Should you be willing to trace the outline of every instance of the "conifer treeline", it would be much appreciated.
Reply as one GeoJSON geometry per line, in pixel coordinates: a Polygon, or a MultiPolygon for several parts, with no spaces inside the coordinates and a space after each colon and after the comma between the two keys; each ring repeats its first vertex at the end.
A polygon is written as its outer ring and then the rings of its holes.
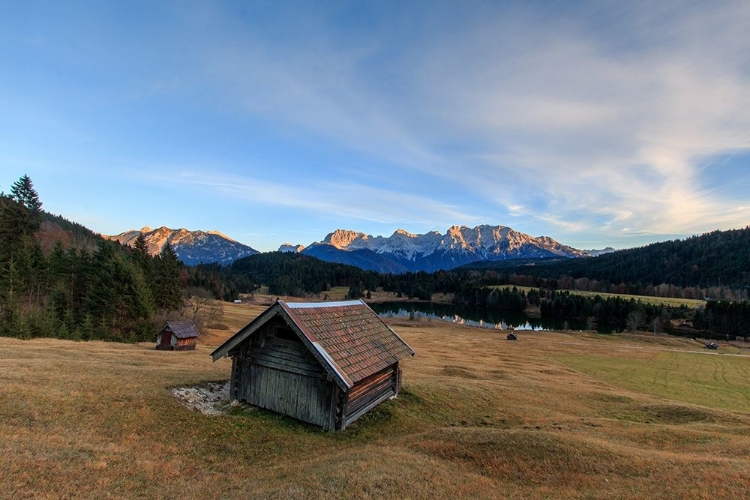
{"type": "MultiPolygon", "coordinates": [[[[201,266],[189,270],[194,285],[214,289],[222,288],[241,293],[252,291],[261,283],[268,284],[272,294],[302,296],[324,292],[332,286],[349,286],[352,299],[378,288],[404,296],[430,300],[434,292],[454,294],[454,300],[461,304],[520,312],[530,305],[538,306],[543,318],[575,321],[625,330],[668,330],[672,318],[692,319],[694,312],[684,307],[659,306],[621,297],[586,296],[558,290],[561,285],[572,289],[592,284],[599,286],[597,281],[564,277],[556,279],[504,273],[497,270],[470,270],[464,269],[431,273],[379,274],[350,266],[327,263],[308,256],[290,253],[274,252],[247,257],[237,261],[231,267],[201,266]],[[538,287],[527,293],[514,288],[496,289],[494,285],[515,284],[538,287]],[[203,278],[194,280],[195,275],[203,278]]],[[[696,328],[718,334],[747,335],[742,318],[735,310],[738,306],[719,307],[716,301],[708,301],[705,311],[699,308],[696,318],[696,328]]],[[[671,292],[680,296],[683,290],[671,285],[654,287],[663,295],[671,292]]],[[[626,293],[631,290],[618,288],[602,290],[626,293]]]]}
{"type": "Polygon", "coordinates": [[[152,340],[154,333],[153,317],[157,311],[165,312],[182,308],[181,262],[168,244],[158,257],[150,257],[142,240],[132,252],[115,243],[99,239],[95,250],[71,247],[66,250],[59,241],[46,257],[34,235],[45,216],[41,210],[42,205],[29,177],[24,175],[13,185],[9,194],[0,193],[0,335],[24,338],[47,337],[133,341],[152,340]]]}
{"type": "MultiPolygon", "coordinates": [[[[500,272],[510,276],[522,277],[535,283],[521,283],[518,277],[513,284],[537,286],[540,279],[548,283],[556,282],[558,288],[640,295],[739,300],[747,300],[750,289],[750,226],[743,229],[712,232],[682,240],[674,240],[651,244],[644,247],[622,250],[592,258],[558,260],[545,264],[508,268],[506,263],[500,272]]],[[[492,263],[475,266],[479,270],[488,270],[492,263]]]]}
{"type": "MultiPolygon", "coordinates": [[[[634,299],[619,297],[586,296],[569,292],[544,289],[532,289],[527,292],[515,288],[478,287],[463,289],[456,294],[455,300],[463,305],[480,306],[512,312],[524,312],[528,306],[538,306],[540,315],[544,319],[568,320],[586,323],[589,330],[599,325],[611,328],[635,331],[644,329],[661,331],[668,328],[669,321],[674,318],[687,318],[693,314],[686,306],[676,307],[643,303],[634,299]]],[[[705,330],[713,330],[706,326],[705,330]]]]}
{"type": "MultiPolygon", "coordinates": [[[[679,242],[668,242],[591,259],[577,259],[559,264],[497,269],[460,269],[430,273],[381,274],[346,265],[328,263],[306,255],[274,252],[251,256],[224,267],[215,264],[184,268],[168,244],[159,256],[151,257],[141,236],[132,250],[104,240],[82,226],[45,213],[30,178],[23,176],[13,185],[10,194],[0,193],[0,334],[21,337],[48,336],[88,339],[141,340],[152,338],[155,318],[182,307],[186,290],[208,293],[221,300],[232,300],[265,284],[273,295],[308,296],[325,292],[335,286],[349,286],[352,297],[359,297],[378,288],[404,296],[430,300],[434,292],[454,294],[457,302],[520,311],[530,304],[538,306],[545,317],[575,319],[620,326],[627,322],[644,327],[658,320],[664,324],[672,312],[624,299],[605,299],[555,292],[566,289],[694,298],[747,299],[750,229],[716,232],[679,242]],[[51,250],[49,241],[43,252],[34,234],[46,219],[73,235],[74,245],[67,249],[58,242],[51,250]],[[497,291],[487,287],[506,284],[537,287],[539,292],[497,291]],[[703,288],[699,286],[730,281],[740,289],[703,288]],[[680,285],[651,280],[676,280],[680,285]]],[[[733,335],[748,334],[747,302],[711,301],[695,315],[695,327],[733,335]]]]}

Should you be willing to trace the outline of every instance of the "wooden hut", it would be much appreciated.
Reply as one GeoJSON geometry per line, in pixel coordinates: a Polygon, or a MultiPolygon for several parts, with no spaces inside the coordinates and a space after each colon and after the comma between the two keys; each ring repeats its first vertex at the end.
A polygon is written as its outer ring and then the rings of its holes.
{"type": "Polygon", "coordinates": [[[168,321],[157,334],[156,343],[156,349],[161,350],[194,350],[196,346],[199,334],[196,327],[193,322],[189,321],[168,321]]]}
{"type": "Polygon", "coordinates": [[[342,430],[375,406],[399,393],[401,378],[399,360],[415,352],[361,300],[353,301],[313,303],[288,303],[279,300],[211,353],[214,361],[225,356],[232,357],[232,370],[230,382],[230,397],[307,422],[320,426],[327,430],[342,430]]]}

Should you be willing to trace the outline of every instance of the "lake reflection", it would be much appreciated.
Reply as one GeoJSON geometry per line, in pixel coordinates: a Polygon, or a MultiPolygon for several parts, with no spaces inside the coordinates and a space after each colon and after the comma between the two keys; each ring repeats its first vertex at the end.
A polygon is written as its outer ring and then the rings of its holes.
{"type": "MultiPolygon", "coordinates": [[[[564,325],[551,320],[544,320],[540,318],[532,318],[522,313],[513,313],[480,307],[471,307],[447,304],[408,302],[384,302],[369,304],[372,309],[382,317],[409,317],[414,314],[415,319],[432,319],[496,330],[524,330],[529,331],[562,329],[564,325]]],[[[580,329],[582,325],[570,324],[569,328],[580,329]]]]}

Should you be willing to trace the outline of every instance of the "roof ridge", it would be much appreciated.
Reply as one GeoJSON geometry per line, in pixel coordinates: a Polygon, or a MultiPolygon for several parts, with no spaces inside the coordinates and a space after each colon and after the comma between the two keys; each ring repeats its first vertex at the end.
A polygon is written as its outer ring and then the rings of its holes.
{"type": "Polygon", "coordinates": [[[334,307],[343,307],[364,304],[364,302],[360,300],[351,300],[347,301],[319,302],[283,302],[291,309],[317,308],[334,307]]]}

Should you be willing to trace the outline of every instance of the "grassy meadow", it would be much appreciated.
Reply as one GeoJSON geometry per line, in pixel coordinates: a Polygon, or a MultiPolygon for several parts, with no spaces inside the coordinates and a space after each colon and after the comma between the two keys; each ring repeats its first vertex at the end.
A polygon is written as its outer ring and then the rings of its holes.
{"type": "Polygon", "coordinates": [[[330,433],[265,411],[236,409],[226,416],[212,417],[185,409],[169,391],[170,387],[228,379],[230,360],[211,363],[209,354],[216,345],[263,310],[262,304],[225,304],[224,328],[209,331],[195,352],[156,352],[151,344],[80,343],[48,339],[24,341],[0,337],[0,498],[529,498],[747,498],[750,480],[750,358],[738,347],[710,353],[690,340],[630,335],[604,336],[547,332],[517,332],[519,341],[507,341],[502,333],[434,321],[387,320],[418,353],[403,363],[403,394],[366,415],[343,433],[330,433]]]}
{"type": "MultiPolygon", "coordinates": [[[[562,290],[574,295],[579,295],[593,298],[598,295],[605,299],[618,297],[627,300],[633,299],[642,303],[663,306],[680,307],[684,305],[689,308],[694,309],[699,307],[705,305],[705,301],[697,299],[686,299],[680,298],[637,295],[622,294],[603,292],[597,292],[574,290],[562,290]]],[[[514,287],[527,293],[536,287],[509,285],[496,285],[495,288],[505,288],[509,289],[514,287]]]]}

